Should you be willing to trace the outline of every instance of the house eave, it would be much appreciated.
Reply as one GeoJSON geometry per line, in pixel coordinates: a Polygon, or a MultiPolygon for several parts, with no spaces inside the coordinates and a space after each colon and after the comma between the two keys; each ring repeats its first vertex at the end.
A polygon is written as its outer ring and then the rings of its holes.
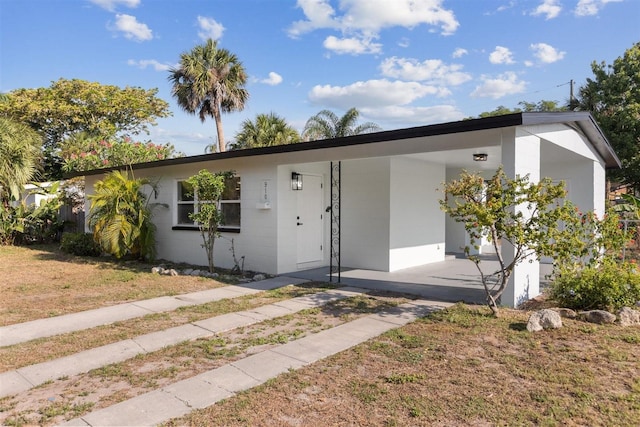
{"type": "Polygon", "coordinates": [[[112,167],[79,172],[69,173],[66,177],[86,176],[103,174],[114,170],[121,170],[129,167],[133,170],[153,168],[236,158],[261,156],[275,154],[320,150],[417,138],[511,127],[522,125],[532,125],[565,122],[574,122],[589,139],[605,162],[606,167],[611,169],[621,167],[620,161],[614,152],[603,133],[589,113],[585,112],[556,112],[552,113],[518,113],[482,118],[377,132],[338,138],[320,140],[284,145],[239,150],[199,155],[135,164],[125,167],[112,167]]]}

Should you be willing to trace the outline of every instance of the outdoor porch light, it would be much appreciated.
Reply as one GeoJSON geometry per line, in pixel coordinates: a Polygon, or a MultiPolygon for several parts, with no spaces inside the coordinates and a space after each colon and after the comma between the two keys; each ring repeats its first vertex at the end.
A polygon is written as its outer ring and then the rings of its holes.
{"type": "Polygon", "coordinates": [[[473,154],[473,160],[476,161],[486,161],[488,157],[489,156],[485,153],[477,153],[473,154]]]}
{"type": "Polygon", "coordinates": [[[302,174],[296,172],[292,172],[291,177],[291,186],[292,190],[302,190],[303,188],[302,174]]]}

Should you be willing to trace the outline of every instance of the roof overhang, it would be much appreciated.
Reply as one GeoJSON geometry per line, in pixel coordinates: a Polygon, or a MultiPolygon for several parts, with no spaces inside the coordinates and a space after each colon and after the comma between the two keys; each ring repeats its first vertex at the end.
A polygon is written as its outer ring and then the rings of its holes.
{"type": "MultiPolygon", "coordinates": [[[[614,169],[621,167],[620,161],[601,130],[589,112],[553,112],[551,113],[519,113],[416,127],[321,140],[285,145],[238,150],[162,160],[131,165],[133,170],[161,167],[235,158],[262,156],[266,155],[330,149],[380,143],[418,138],[503,128],[525,125],[535,125],[555,123],[565,123],[582,133],[592,145],[604,161],[607,168],[614,169]]],[[[121,167],[112,167],[81,172],[70,173],[68,177],[102,174],[114,170],[124,169],[121,167]]]]}

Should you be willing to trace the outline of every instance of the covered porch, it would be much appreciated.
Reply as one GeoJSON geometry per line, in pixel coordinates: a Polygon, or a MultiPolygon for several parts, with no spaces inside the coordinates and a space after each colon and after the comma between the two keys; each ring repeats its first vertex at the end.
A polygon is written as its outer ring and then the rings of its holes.
{"type": "MultiPolygon", "coordinates": [[[[338,281],[337,271],[331,274],[328,267],[324,267],[289,273],[288,276],[315,281],[339,283],[345,285],[374,290],[387,290],[391,287],[398,292],[438,301],[449,302],[463,302],[471,304],[486,304],[486,295],[476,266],[462,255],[447,255],[444,261],[388,272],[376,270],[342,267],[338,281]]],[[[495,272],[498,266],[496,255],[483,255],[481,265],[484,272],[495,272]]],[[[547,283],[545,277],[551,273],[551,265],[546,263],[540,263],[539,275],[543,286],[547,283]]]]}

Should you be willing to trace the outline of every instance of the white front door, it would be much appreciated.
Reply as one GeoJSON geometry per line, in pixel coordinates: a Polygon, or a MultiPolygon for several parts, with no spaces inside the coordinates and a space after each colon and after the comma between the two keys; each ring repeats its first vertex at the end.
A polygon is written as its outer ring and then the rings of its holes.
{"type": "Polygon", "coordinates": [[[313,175],[303,175],[303,186],[302,190],[297,190],[297,263],[305,263],[323,260],[323,217],[324,213],[323,204],[323,200],[322,177],[313,175]]]}

